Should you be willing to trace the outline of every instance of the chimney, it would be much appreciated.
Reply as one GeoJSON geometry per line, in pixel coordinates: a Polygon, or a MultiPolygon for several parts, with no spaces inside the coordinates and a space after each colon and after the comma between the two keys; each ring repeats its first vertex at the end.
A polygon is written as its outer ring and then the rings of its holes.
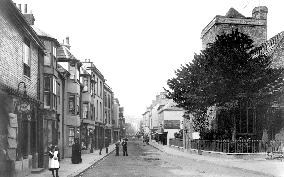
{"type": "MultiPolygon", "coordinates": [[[[70,43],[68,35],[65,40],[66,40],[66,43],[63,42],[64,46],[66,46],[69,50],[71,48],[70,43]]],[[[63,39],[63,41],[64,41],[64,40],[63,39]]]]}
{"type": "Polygon", "coordinates": [[[252,12],[252,17],[256,19],[260,19],[265,20],[267,19],[268,8],[265,6],[258,6],[260,7],[255,7],[252,12]]]}
{"type": "Polygon", "coordinates": [[[66,40],[66,44],[69,45],[70,45],[69,42],[69,37],[67,35],[66,40]]]}
{"type": "Polygon", "coordinates": [[[21,5],[22,4],[18,4],[18,8],[20,11],[21,12],[22,12],[21,5]]]}
{"type": "Polygon", "coordinates": [[[35,18],[34,17],[32,13],[28,13],[30,14],[26,13],[28,12],[28,8],[27,4],[23,4],[25,5],[23,7],[22,4],[18,4],[18,8],[25,18],[25,19],[28,23],[30,25],[34,25],[35,18]]]}
{"type": "Polygon", "coordinates": [[[27,14],[27,4],[24,4],[24,13],[27,14]]]}

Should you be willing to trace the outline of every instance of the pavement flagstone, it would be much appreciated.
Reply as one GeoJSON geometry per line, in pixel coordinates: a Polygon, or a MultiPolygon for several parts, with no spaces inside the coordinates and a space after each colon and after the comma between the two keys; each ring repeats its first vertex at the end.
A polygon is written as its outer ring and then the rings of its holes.
{"type": "Polygon", "coordinates": [[[192,153],[181,150],[167,146],[156,143],[158,142],[153,141],[149,144],[156,148],[160,150],[169,154],[186,157],[199,161],[205,161],[216,164],[224,166],[231,167],[258,172],[262,174],[266,174],[272,176],[270,175],[277,177],[284,177],[284,161],[278,160],[268,160],[265,158],[261,158],[248,160],[240,159],[236,159],[217,157],[207,156],[209,155],[204,155],[192,154],[192,153]]]}
{"type": "MultiPolygon", "coordinates": [[[[60,177],[73,177],[79,174],[87,169],[92,167],[92,165],[98,162],[108,155],[114,150],[115,150],[115,145],[113,144],[109,146],[109,150],[107,154],[104,147],[104,149],[102,151],[102,155],[99,155],[99,150],[94,150],[94,152],[92,153],[86,154],[82,154],[82,163],[78,164],[72,164],[71,162],[71,158],[65,158],[60,161],[60,165],[59,174],[60,177]]],[[[51,177],[52,175],[51,171],[50,171],[47,169],[37,174],[30,174],[26,176],[28,177],[51,177]]]]}

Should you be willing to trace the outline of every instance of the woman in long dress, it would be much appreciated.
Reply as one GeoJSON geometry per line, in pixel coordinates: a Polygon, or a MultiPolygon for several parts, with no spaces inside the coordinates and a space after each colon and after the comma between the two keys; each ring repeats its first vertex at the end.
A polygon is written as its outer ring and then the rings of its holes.
{"type": "Polygon", "coordinates": [[[58,152],[58,147],[56,146],[54,147],[53,145],[50,152],[49,150],[49,169],[52,173],[53,177],[59,177],[58,175],[58,171],[60,167],[59,163],[60,157],[59,150],[58,152]],[[56,176],[54,175],[54,171],[56,172],[56,176]]]}

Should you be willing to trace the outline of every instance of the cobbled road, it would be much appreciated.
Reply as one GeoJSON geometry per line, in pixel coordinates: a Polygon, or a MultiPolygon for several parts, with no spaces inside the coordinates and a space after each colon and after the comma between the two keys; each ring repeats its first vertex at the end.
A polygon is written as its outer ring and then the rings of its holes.
{"type": "Polygon", "coordinates": [[[87,170],[79,176],[86,177],[178,177],[182,176],[187,177],[264,177],[265,175],[251,171],[221,166],[207,162],[203,161],[197,161],[183,157],[170,155],[160,151],[156,149],[149,145],[146,145],[139,141],[128,141],[128,156],[122,156],[122,151],[120,146],[120,156],[115,156],[115,151],[110,154],[110,155],[100,162],[93,167],[87,170]]]}

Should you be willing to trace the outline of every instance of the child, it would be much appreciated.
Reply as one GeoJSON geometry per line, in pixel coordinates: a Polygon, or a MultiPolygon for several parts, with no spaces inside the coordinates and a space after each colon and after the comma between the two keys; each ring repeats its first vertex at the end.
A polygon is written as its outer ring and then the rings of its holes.
{"type": "Polygon", "coordinates": [[[58,150],[59,150],[57,146],[52,146],[51,151],[49,151],[49,169],[52,173],[53,177],[55,177],[54,175],[54,171],[56,171],[56,177],[60,177],[58,175],[58,171],[60,167],[59,166],[59,161],[60,155],[58,150]]]}

